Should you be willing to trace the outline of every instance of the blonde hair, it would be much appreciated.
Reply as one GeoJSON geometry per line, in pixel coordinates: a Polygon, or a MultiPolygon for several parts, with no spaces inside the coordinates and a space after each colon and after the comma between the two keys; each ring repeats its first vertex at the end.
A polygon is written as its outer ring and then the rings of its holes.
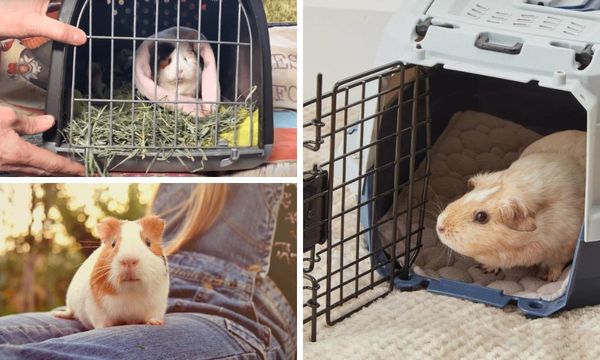
{"type": "MultiPolygon", "coordinates": [[[[160,217],[175,213],[174,218],[182,217],[182,221],[179,232],[175,236],[164,249],[165,255],[170,255],[180,250],[182,246],[191,240],[202,235],[211,228],[220,215],[224,207],[226,201],[228,190],[227,184],[197,184],[193,190],[189,199],[180,204],[168,209],[157,215],[160,217]]],[[[149,206],[149,212],[152,212],[152,206],[149,206]]],[[[152,202],[153,205],[157,194],[152,202]]]]}

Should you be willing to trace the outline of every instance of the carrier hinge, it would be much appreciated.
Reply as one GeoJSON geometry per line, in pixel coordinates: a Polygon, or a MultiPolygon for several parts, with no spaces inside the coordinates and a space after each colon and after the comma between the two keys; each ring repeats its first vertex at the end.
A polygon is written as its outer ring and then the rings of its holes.
{"type": "Polygon", "coordinates": [[[322,135],[322,128],[326,125],[322,120],[322,104],[323,100],[322,87],[322,81],[323,76],[319,73],[317,76],[317,86],[316,93],[317,95],[315,99],[316,111],[315,117],[309,124],[315,127],[315,140],[306,140],[303,142],[303,146],[313,151],[318,151],[324,142],[322,135]]]}
{"type": "Polygon", "coordinates": [[[304,252],[311,250],[317,244],[324,244],[328,237],[328,217],[329,211],[328,172],[322,169],[316,163],[312,170],[305,172],[303,178],[304,203],[303,218],[304,222],[303,235],[304,252]]]}

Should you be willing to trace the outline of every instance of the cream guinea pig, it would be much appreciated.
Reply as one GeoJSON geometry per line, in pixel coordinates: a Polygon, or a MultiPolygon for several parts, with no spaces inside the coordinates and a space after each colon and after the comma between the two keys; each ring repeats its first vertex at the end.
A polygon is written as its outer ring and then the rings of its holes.
{"type": "Polygon", "coordinates": [[[83,263],[76,272],[68,288],[66,299],[67,310],[53,312],[56,317],[78,319],[86,328],[102,328],[115,325],[138,324],[160,325],[164,323],[169,287],[169,276],[167,262],[161,244],[165,221],[155,216],[147,216],[136,221],[121,221],[111,217],[103,219],[96,228],[102,243],[83,263]]]}
{"type": "Polygon", "coordinates": [[[178,52],[175,44],[167,42],[159,42],[156,50],[157,58],[157,76],[154,76],[154,60],[155,51],[154,46],[150,46],[150,65],[153,77],[159,86],[169,91],[176,92],[181,95],[195,97],[197,91],[200,98],[201,96],[201,89],[200,87],[204,63],[202,58],[194,48],[194,45],[190,43],[180,43],[178,52]],[[179,57],[179,62],[176,61],[179,57]]]}
{"type": "Polygon", "coordinates": [[[571,261],[582,224],[584,214],[586,139],[586,132],[570,130],[551,134],[531,144],[509,168],[502,171],[477,175],[468,180],[469,192],[447,206],[438,217],[436,229],[440,241],[458,253],[471,257],[483,264],[486,271],[497,271],[501,268],[541,265],[541,276],[549,281],[557,280],[565,266],[571,261]]]}

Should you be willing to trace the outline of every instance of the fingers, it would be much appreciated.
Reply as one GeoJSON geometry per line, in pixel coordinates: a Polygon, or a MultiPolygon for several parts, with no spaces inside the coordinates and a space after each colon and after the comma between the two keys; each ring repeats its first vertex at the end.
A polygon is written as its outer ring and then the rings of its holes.
{"type": "Polygon", "coordinates": [[[51,128],[54,124],[54,117],[50,115],[34,116],[26,116],[17,114],[13,109],[0,107],[0,126],[10,128],[21,135],[30,135],[43,132],[51,128]]]}
{"type": "Polygon", "coordinates": [[[85,174],[85,170],[82,165],[54,153],[46,149],[41,148],[29,143],[21,138],[14,131],[5,129],[0,132],[1,143],[0,144],[0,171],[15,173],[23,175],[44,176],[50,175],[65,176],[81,176],[85,174]]]}
{"type": "Polygon", "coordinates": [[[85,173],[85,169],[81,164],[54,153],[46,149],[41,148],[22,140],[23,142],[23,147],[22,162],[29,167],[47,172],[49,174],[63,176],[83,176],[85,173]]]}
{"type": "Polygon", "coordinates": [[[3,18],[6,29],[3,33],[3,37],[14,37],[19,38],[31,36],[43,36],[61,42],[72,45],[83,45],[86,41],[86,34],[82,30],[70,25],[65,24],[57,20],[52,19],[44,15],[35,13],[27,13],[20,16],[8,16],[3,18]]]}

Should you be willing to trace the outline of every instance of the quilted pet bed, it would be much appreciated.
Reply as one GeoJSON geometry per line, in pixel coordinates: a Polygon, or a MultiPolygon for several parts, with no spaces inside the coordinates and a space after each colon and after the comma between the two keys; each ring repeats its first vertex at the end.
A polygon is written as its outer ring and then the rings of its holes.
{"type": "MultiPolygon", "coordinates": [[[[467,180],[476,173],[501,170],[507,168],[529,144],[540,138],[540,135],[518,124],[483,113],[471,111],[455,113],[448,125],[431,150],[431,163],[428,195],[422,240],[423,245],[417,258],[413,269],[416,274],[436,279],[445,278],[502,290],[504,294],[550,301],[556,299],[565,292],[571,267],[565,268],[558,281],[548,282],[538,278],[538,267],[504,269],[498,274],[484,273],[475,260],[452,252],[439,241],[435,230],[436,218],[440,211],[450,202],[466,193],[467,180]]],[[[379,227],[379,235],[384,246],[391,244],[393,225],[391,220],[379,227]]],[[[406,216],[399,216],[397,220],[397,239],[404,237],[406,216]]],[[[396,254],[404,252],[404,241],[397,241],[396,254]]],[[[406,203],[408,194],[404,191],[399,194],[399,204],[406,203]]],[[[414,232],[417,228],[418,211],[413,215],[412,226],[414,232]]],[[[425,169],[422,163],[415,172],[422,174],[425,169]]],[[[391,217],[390,209],[383,218],[391,217]]],[[[419,194],[419,185],[414,193],[419,194]]]]}

